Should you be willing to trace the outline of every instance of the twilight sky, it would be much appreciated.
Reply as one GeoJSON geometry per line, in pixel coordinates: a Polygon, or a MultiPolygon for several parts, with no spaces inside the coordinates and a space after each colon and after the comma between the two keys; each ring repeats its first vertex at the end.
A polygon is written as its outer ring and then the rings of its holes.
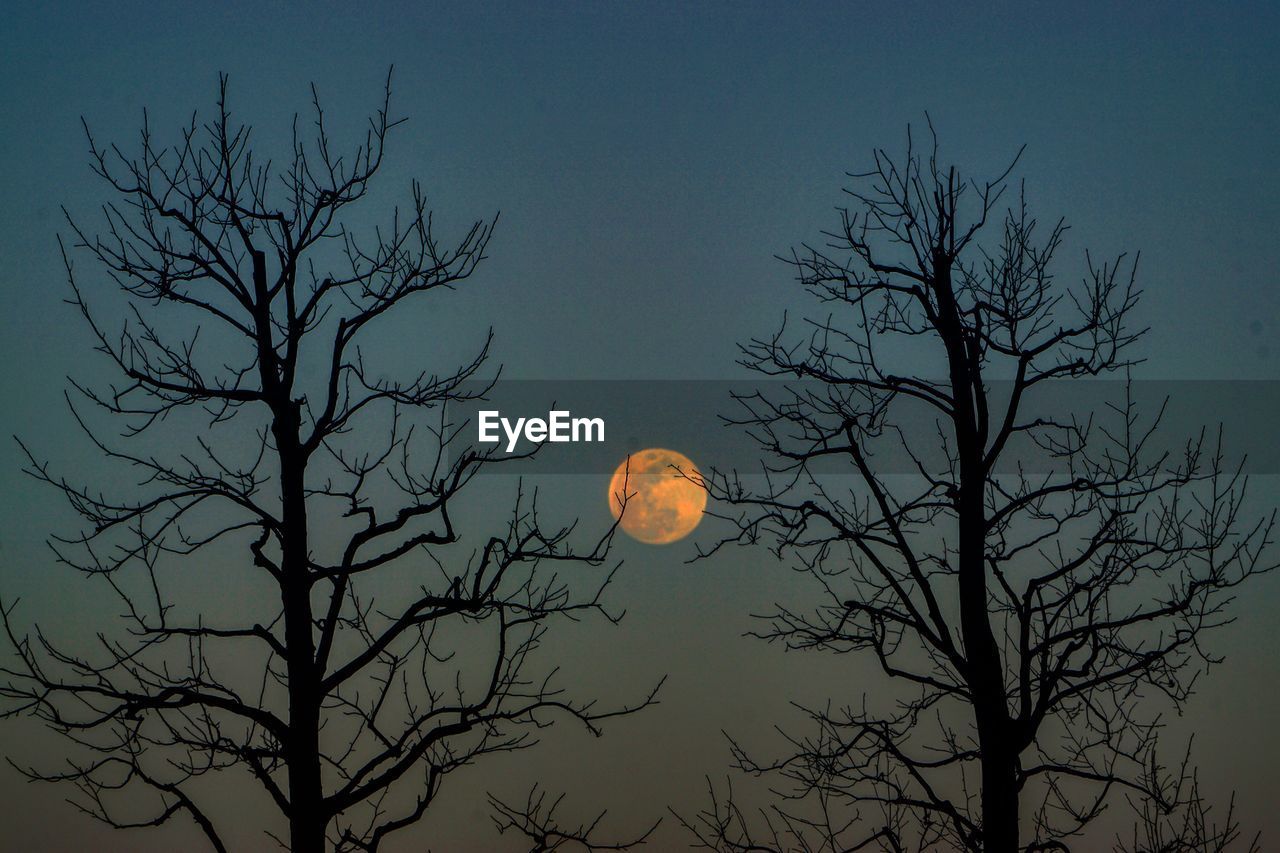
{"type": "MultiPolygon", "coordinates": [[[[866,166],[873,145],[898,150],[907,124],[932,116],[946,156],[979,176],[999,171],[1021,144],[1030,205],[1046,221],[1065,216],[1073,226],[1060,260],[1064,276],[1078,272],[1085,246],[1102,255],[1141,249],[1142,319],[1150,325],[1143,379],[1280,379],[1280,300],[1276,240],[1280,217],[1280,61],[1274,47],[1280,11],[1274,4],[993,4],[972,12],[932,3],[679,3],[445,4],[379,3],[376,13],[352,4],[25,4],[6,13],[0,153],[5,191],[0,220],[3,433],[29,437],[56,460],[73,445],[61,400],[65,375],[95,375],[86,332],[68,305],[55,241],[62,204],[88,217],[108,197],[87,169],[81,115],[103,140],[134,144],[144,106],[162,136],[212,104],[219,70],[230,74],[232,112],[254,125],[264,146],[280,140],[316,83],[337,136],[353,130],[375,106],[388,65],[395,64],[394,111],[410,120],[392,139],[371,215],[405,199],[410,178],[422,180],[445,233],[501,210],[490,259],[466,288],[387,328],[385,357],[418,360],[467,352],[489,325],[506,376],[531,379],[717,379],[733,377],[734,342],[773,330],[784,308],[801,305],[787,269],[771,257],[833,225],[845,173],[866,166]]],[[[661,706],[610,728],[603,740],[565,735],[528,754],[474,767],[422,831],[436,851],[492,849],[480,791],[539,777],[584,811],[605,807],[628,829],[672,806],[699,805],[704,775],[722,776],[728,760],[720,730],[764,736],[789,699],[824,696],[830,669],[739,637],[750,613],[787,594],[788,572],[747,551],[686,567],[690,543],[659,549],[619,542],[627,566],[613,596],[629,613],[620,629],[570,631],[561,652],[583,683],[627,695],[667,671],[672,676],[661,706]]],[[[1279,582],[1267,577],[1238,606],[1238,621],[1216,639],[1227,660],[1204,684],[1174,733],[1195,732],[1200,765],[1218,793],[1235,786],[1244,822],[1280,839],[1274,772],[1280,741],[1273,724],[1280,692],[1279,582]]],[[[42,537],[67,519],[64,508],[20,473],[16,446],[0,452],[0,595],[51,621],[93,619],[94,598],[48,560],[42,537]]],[[[114,836],[75,815],[55,790],[26,786],[7,768],[0,773],[8,842],[16,850],[170,850],[178,834],[114,836]]],[[[608,523],[604,480],[581,475],[555,479],[556,508],[596,525],[608,523]]],[[[872,669],[844,660],[832,683],[853,696],[872,669]]],[[[2,727],[0,744],[38,752],[39,736],[18,745],[18,727],[2,727]]],[[[1259,477],[1254,498],[1275,504],[1277,477],[1259,477]]],[[[687,840],[668,825],[655,849],[680,849],[687,840]]]]}

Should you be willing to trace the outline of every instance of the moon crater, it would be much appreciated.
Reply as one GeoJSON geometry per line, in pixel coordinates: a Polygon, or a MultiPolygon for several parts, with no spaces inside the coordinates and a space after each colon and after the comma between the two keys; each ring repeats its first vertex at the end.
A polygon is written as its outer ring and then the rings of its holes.
{"type": "Polygon", "coordinates": [[[631,454],[614,472],[609,488],[610,509],[615,520],[621,517],[620,527],[628,534],[639,541],[649,544],[668,544],[686,536],[699,524],[705,508],[707,495],[701,484],[701,474],[689,458],[678,452],[661,448],[650,448],[631,454]]]}

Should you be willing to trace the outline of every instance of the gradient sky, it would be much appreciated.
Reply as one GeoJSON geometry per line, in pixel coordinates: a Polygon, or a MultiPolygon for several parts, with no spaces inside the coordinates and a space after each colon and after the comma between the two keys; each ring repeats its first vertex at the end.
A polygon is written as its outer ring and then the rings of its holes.
{"type": "MultiPolygon", "coordinates": [[[[163,132],[212,105],[219,70],[231,74],[232,109],[269,141],[280,138],[316,83],[339,136],[375,107],[388,65],[395,63],[394,109],[411,120],[392,140],[378,198],[403,201],[410,178],[422,180],[445,231],[501,210],[501,225],[476,281],[388,331],[388,352],[420,357],[466,349],[491,324],[507,376],[543,379],[732,377],[735,341],[773,330],[783,308],[798,304],[788,270],[770,257],[832,225],[845,172],[866,166],[872,146],[899,148],[907,125],[931,115],[947,156],[979,176],[999,171],[1022,143],[1030,203],[1041,218],[1071,221],[1063,273],[1077,270],[1086,245],[1101,255],[1141,249],[1148,378],[1279,379],[1280,61],[1274,48],[1280,10],[1275,4],[1061,4],[1021,2],[965,11],[934,3],[550,4],[298,4],[28,4],[7,9],[1,43],[3,206],[0,212],[3,434],[32,436],[57,459],[71,437],[61,403],[64,375],[93,372],[86,333],[68,306],[55,242],[61,205],[88,214],[107,197],[87,170],[81,115],[102,139],[133,143],[144,105],[163,132]]],[[[789,697],[819,696],[815,664],[739,639],[747,614],[786,593],[787,573],[743,552],[688,568],[689,548],[650,549],[624,542],[628,569],[614,596],[630,613],[618,631],[570,636],[565,651],[583,681],[621,690],[671,671],[671,687],[658,709],[613,727],[602,741],[568,736],[516,761],[478,766],[422,830],[437,851],[489,849],[479,790],[541,776],[584,809],[609,806],[623,827],[697,800],[704,775],[720,776],[728,760],[719,729],[763,733],[789,697]]],[[[1228,656],[1175,729],[1196,732],[1200,764],[1219,790],[1237,786],[1242,818],[1280,839],[1274,775],[1280,643],[1274,616],[1280,584],[1270,577],[1257,585],[1217,644],[1228,656]]],[[[92,599],[67,586],[39,543],[67,514],[20,474],[17,449],[0,452],[0,593],[43,615],[56,606],[67,621],[93,616],[92,599]]],[[[111,836],[75,816],[54,790],[28,787],[4,770],[5,850],[163,850],[181,835],[111,836]]],[[[604,485],[589,477],[564,477],[557,501],[594,524],[605,520],[604,485]]],[[[856,690],[863,669],[850,664],[841,689],[856,690]]],[[[683,837],[668,830],[657,849],[680,849],[683,837]]],[[[17,745],[18,729],[3,728],[0,743],[17,745]]],[[[1279,492],[1272,476],[1259,483],[1263,497],[1279,492]]]]}

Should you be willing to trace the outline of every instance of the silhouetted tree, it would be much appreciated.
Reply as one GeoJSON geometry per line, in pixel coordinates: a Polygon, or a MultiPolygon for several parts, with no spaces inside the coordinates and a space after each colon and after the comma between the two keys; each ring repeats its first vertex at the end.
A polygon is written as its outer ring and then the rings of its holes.
{"type": "Polygon", "coordinates": [[[1235,818],[1234,795],[1229,801],[1220,823],[1211,813],[1211,809],[1200,792],[1198,776],[1189,765],[1190,750],[1176,774],[1171,774],[1160,780],[1158,796],[1145,796],[1135,803],[1138,813],[1138,819],[1129,838],[1118,838],[1114,850],[1118,853],[1223,853],[1231,849],[1239,849],[1248,853],[1261,853],[1260,834],[1248,838],[1243,835],[1235,818]]]}
{"type": "Polygon", "coordinates": [[[495,810],[494,821],[500,833],[513,832],[524,836],[531,844],[530,853],[548,853],[559,850],[608,851],[628,850],[644,843],[657,827],[657,822],[638,837],[622,842],[600,839],[597,830],[606,813],[601,813],[592,821],[570,827],[559,823],[555,815],[563,800],[563,794],[548,803],[546,792],[534,787],[523,806],[513,806],[491,796],[490,803],[495,810]]]}
{"type": "MultiPolygon", "coordinates": [[[[683,819],[705,846],[724,851],[906,849],[1061,850],[1117,797],[1145,804],[1149,827],[1182,808],[1203,815],[1197,789],[1156,760],[1159,706],[1147,709],[1146,698],[1182,706],[1198,673],[1214,660],[1201,645],[1205,632],[1224,624],[1233,589],[1261,571],[1275,516],[1250,522],[1240,515],[1245,481],[1203,432],[1168,452],[1153,447],[1163,409],[1142,420],[1127,376],[1144,329],[1134,326],[1136,261],[1092,262],[1078,287],[1054,280],[1053,263],[1066,231],[1062,221],[1042,229],[1019,197],[1001,218],[999,208],[1013,166],[990,182],[972,182],[938,161],[936,140],[922,156],[908,137],[905,158],[876,151],[873,170],[851,176],[854,205],[823,247],[804,246],[786,258],[801,284],[832,312],[793,338],[787,328],[742,346],[742,364],[766,376],[791,378],[788,390],[739,396],[744,414],[729,418],[752,433],[766,452],[762,487],[749,486],[734,473],[714,473],[705,483],[738,527],[718,545],[763,542],[815,582],[816,604],[780,605],[756,635],[794,649],[867,654],[900,689],[890,702],[881,686],[858,702],[805,709],[810,729],[784,731],[790,748],[777,761],[759,761],[734,743],[737,768],[771,779],[781,800],[757,813],[731,792],[715,792],[708,810],[683,819]],[[1124,377],[1125,398],[1100,420],[1051,405],[1061,381],[1110,375],[1124,377]]],[[[1181,834],[1185,847],[1135,839],[1135,850],[1195,850],[1194,832],[1181,834]]]]}
{"type": "Polygon", "coordinates": [[[88,131],[93,170],[118,197],[104,207],[105,231],[98,237],[67,215],[75,239],[62,253],[75,305],[120,379],[106,388],[77,383],[67,396],[74,416],[102,457],[132,472],[99,491],[28,452],[30,474],[62,491],[87,524],[82,533],[51,540],[58,561],[97,579],[122,607],[124,625],[105,626],[94,647],[72,650],[36,629],[32,637],[2,608],[16,662],[5,667],[9,714],[33,714],[75,743],[64,769],[29,768],[32,778],[76,784],[83,810],[114,827],[153,826],[185,813],[218,851],[225,849],[218,811],[200,777],[235,768],[255,780],[289,825],[281,844],[294,851],[376,850],[387,837],[424,817],[449,773],[487,754],[528,747],[537,729],[563,716],[598,734],[600,721],[649,704],[607,709],[568,696],[551,666],[534,666],[540,640],[555,621],[595,615],[614,621],[600,599],[611,572],[580,594],[561,570],[605,561],[613,529],[578,550],[568,544],[573,526],[543,527],[533,498],[519,489],[507,506],[460,504],[481,468],[498,461],[466,444],[449,406],[482,393],[487,340],[456,369],[413,368],[398,380],[363,357],[385,316],[466,281],[483,259],[496,219],[475,222],[453,243],[437,237],[424,193],[415,182],[409,207],[362,237],[349,218],[382,165],[387,137],[399,122],[389,116],[390,89],[356,147],[338,151],[313,88],[314,128],[295,127],[284,169],[254,154],[249,128],[232,122],[223,77],[213,120],[192,119],[174,148],[157,145],[145,120],[137,155],[99,145],[88,131]],[[234,613],[212,613],[183,594],[193,577],[210,573],[243,592],[234,613]],[[78,250],[125,296],[119,317],[100,305],[72,262],[78,250]]]}

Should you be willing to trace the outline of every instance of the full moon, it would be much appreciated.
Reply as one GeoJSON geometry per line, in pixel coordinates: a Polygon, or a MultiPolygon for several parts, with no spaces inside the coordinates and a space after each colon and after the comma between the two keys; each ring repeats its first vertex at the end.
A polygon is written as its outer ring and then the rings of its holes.
{"type": "Polygon", "coordinates": [[[700,484],[701,475],[690,459],[674,450],[650,448],[632,454],[614,472],[609,487],[610,510],[615,519],[621,517],[620,527],[632,537],[647,544],[665,544],[674,542],[688,535],[700,522],[706,503],[706,492],[700,484]]]}

